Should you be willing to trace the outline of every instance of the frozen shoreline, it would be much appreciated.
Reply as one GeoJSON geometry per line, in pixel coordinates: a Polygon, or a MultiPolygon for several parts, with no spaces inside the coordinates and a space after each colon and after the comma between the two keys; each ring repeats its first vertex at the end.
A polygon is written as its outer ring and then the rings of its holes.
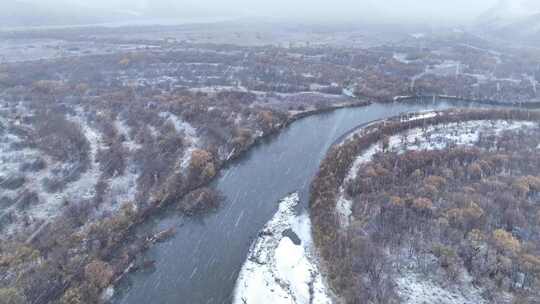
{"type": "Polygon", "coordinates": [[[307,214],[295,214],[294,207],[299,203],[299,197],[296,192],[281,200],[279,209],[272,219],[267,223],[251,247],[246,261],[241,270],[235,287],[233,303],[237,304],[252,303],[256,304],[273,303],[293,303],[297,304],[310,303],[332,303],[330,296],[318,267],[313,250],[311,235],[311,223],[307,214]]]}

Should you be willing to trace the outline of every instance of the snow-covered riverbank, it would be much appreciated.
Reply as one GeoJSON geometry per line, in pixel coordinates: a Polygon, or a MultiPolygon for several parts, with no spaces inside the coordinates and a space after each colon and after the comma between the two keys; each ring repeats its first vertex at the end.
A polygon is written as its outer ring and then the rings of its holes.
{"type": "MultiPolygon", "coordinates": [[[[344,146],[342,150],[331,151],[338,157],[355,143],[362,147],[351,155],[357,155],[342,167],[350,169],[344,172],[342,183],[336,184],[337,191],[335,199],[336,205],[335,212],[339,217],[343,233],[351,233],[352,229],[346,230],[347,226],[355,220],[353,216],[357,214],[365,224],[369,221],[356,208],[353,214],[353,205],[358,203],[356,207],[370,204],[375,196],[369,191],[355,193],[346,191],[359,184],[371,185],[369,179],[361,180],[369,170],[378,170],[372,168],[381,168],[381,160],[377,154],[386,152],[400,154],[412,151],[451,150],[455,148],[472,148],[468,151],[481,150],[494,154],[512,149],[505,150],[503,142],[512,138],[538,138],[534,135],[538,130],[539,126],[533,112],[504,112],[500,110],[487,115],[466,115],[458,111],[436,112],[422,112],[380,121],[360,128],[347,135],[344,140],[337,143],[337,149],[344,146]],[[380,132],[386,136],[377,137],[372,135],[384,128],[387,124],[391,125],[388,133],[380,132]],[[454,115],[461,115],[459,119],[447,120],[454,115]],[[371,136],[372,140],[366,141],[367,136],[371,136]],[[419,123],[410,124],[414,121],[419,123]]],[[[478,274],[461,266],[455,278],[449,281],[444,269],[440,267],[440,258],[428,249],[428,253],[414,254],[399,250],[398,254],[389,250],[382,254],[395,271],[392,275],[395,295],[401,302],[411,304],[431,303],[454,304],[491,303],[487,296],[489,286],[479,284],[475,280],[478,274]],[[427,273],[418,263],[418,259],[426,259],[427,263],[433,265],[427,273]]],[[[512,303],[512,294],[503,292],[498,296],[500,303],[512,303]]],[[[525,153],[532,153],[537,142],[529,142],[525,153]]],[[[373,221],[363,227],[377,226],[373,221]]],[[[358,229],[360,221],[356,221],[353,229],[358,229]]],[[[330,248],[336,242],[330,242],[326,245],[330,248]]],[[[413,184],[406,189],[416,188],[413,184]]],[[[430,153],[418,154],[413,155],[430,155],[430,153]]],[[[415,240],[419,233],[412,236],[415,240]]],[[[328,263],[335,261],[329,258],[328,263]]],[[[390,196],[387,191],[385,195],[390,196]]]]}
{"type": "Polygon", "coordinates": [[[311,235],[311,223],[307,214],[296,215],[294,209],[300,200],[298,194],[294,193],[283,199],[280,203],[279,209],[272,219],[267,223],[251,247],[246,261],[241,270],[235,289],[233,303],[244,304],[259,304],[270,303],[274,304],[287,303],[316,303],[320,304],[332,302],[318,267],[313,250],[311,235]]]}
{"type": "MultiPolygon", "coordinates": [[[[537,127],[539,125],[533,122],[523,121],[491,120],[485,120],[481,121],[468,121],[456,123],[449,123],[437,125],[431,125],[419,128],[413,128],[391,136],[388,139],[387,151],[401,153],[412,151],[439,150],[451,146],[466,146],[471,147],[475,145],[481,137],[498,136],[503,132],[527,128],[537,127]]],[[[353,203],[346,193],[345,189],[347,184],[355,179],[359,169],[363,165],[371,161],[377,153],[383,152],[383,146],[380,142],[373,145],[358,155],[352,165],[339,190],[339,195],[336,206],[336,211],[339,216],[341,227],[347,227],[351,221],[352,207],[353,203]]],[[[431,118],[440,115],[436,112],[420,112],[401,121],[408,121],[431,118]]],[[[354,135],[361,136],[366,129],[365,127],[355,132],[351,133],[343,142],[351,139],[354,135]]]]}

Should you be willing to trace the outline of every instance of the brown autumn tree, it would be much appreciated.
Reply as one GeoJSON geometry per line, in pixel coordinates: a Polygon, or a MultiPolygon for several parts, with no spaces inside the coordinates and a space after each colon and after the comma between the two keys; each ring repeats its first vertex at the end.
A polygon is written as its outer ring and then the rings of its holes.
{"type": "Polygon", "coordinates": [[[114,272],[112,268],[108,263],[98,260],[94,260],[85,266],[84,273],[87,280],[96,286],[100,288],[106,287],[110,283],[112,278],[113,278],[114,272]]]}

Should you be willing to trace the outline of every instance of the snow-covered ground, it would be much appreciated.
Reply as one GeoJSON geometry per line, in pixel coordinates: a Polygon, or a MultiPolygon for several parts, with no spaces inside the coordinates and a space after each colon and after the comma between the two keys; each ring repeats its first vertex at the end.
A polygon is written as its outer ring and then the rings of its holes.
{"type": "MultiPolygon", "coordinates": [[[[77,164],[68,162],[64,163],[56,161],[35,148],[26,147],[18,150],[12,148],[13,145],[24,143],[26,139],[8,131],[0,133],[0,178],[5,179],[21,176],[25,178],[23,186],[13,190],[3,190],[0,197],[4,200],[8,200],[9,206],[0,209],[0,222],[9,218],[1,229],[7,235],[11,235],[22,228],[22,216],[28,216],[31,224],[30,229],[37,231],[55,219],[65,202],[79,202],[92,201],[96,194],[96,186],[103,177],[108,186],[103,198],[104,200],[96,211],[97,216],[110,214],[116,212],[125,202],[133,202],[137,194],[137,180],[140,175],[140,168],[134,163],[133,154],[143,147],[135,141],[131,129],[121,117],[114,121],[113,125],[119,135],[123,137],[122,145],[126,153],[126,168],[124,174],[116,174],[111,177],[104,177],[97,158],[99,151],[108,149],[104,136],[82,107],[74,108],[73,114],[67,115],[66,118],[80,127],[89,144],[88,159],[88,166],[76,179],[68,181],[64,187],[58,191],[54,192],[47,188],[46,181],[56,179],[59,173],[77,169],[77,164]],[[23,174],[20,170],[21,165],[39,159],[45,162],[44,168],[30,174],[23,174]],[[25,192],[36,193],[36,202],[25,208],[19,208],[19,201],[25,192]]],[[[186,170],[190,163],[192,151],[202,144],[195,128],[172,113],[165,112],[160,115],[175,127],[177,133],[182,134],[186,145],[184,153],[180,156],[176,165],[178,170],[186,170]]],[[[0,123],[5,127],[21,123],[6,114],[0,116],[0,123]]],[[[24,128],[32,129],[31,125],[20,125],[24,128]]],[[[20,112],[32,112],[21,107],[20,112]]]]}
{"type": "MultiPolygon", "coordinates": [[[[423,270],[418,269],[417,258],[425,259],[427,264],[439,265],[438,259],[433,255],[428,253],[425,257],[411,257],[407,250],[403,250],[400,257],[393,256],[392,259],[399,260],[400,267],[395,276],[396,292],[403,304],[421,304],[428,303],[451,304],[479,304],[490,303],[483,298],[484,289],[478,286],[473,283],[473,278],[465,268],[457,275],[454,281],[450,282],[445,278],[445,270],[435,267],[431,271],[427,273],[423,270]]],[[[509,301],[501,301],[500,303],[509,303],[509,301]]]]}
{"type": "MultiPolygon", "coordinates": [[[[515,75],[508,77],[497,77],[494,72],[496,68],[492,71],[483,73],[479,72],[467,72],[469,66],[459,61],[451,60],[445,60],[433,65],[426,65],[423,71],[411,77],[409,88],[414,91],[417,82],[425,76],[430,75],[449,77],[467,76],[473,78],[477,81],[477,85],[492,82],[508,83],[518,85],[523,81],[530,82],[532,89],[536,95],[538,82],[535,80],[534,75],[523,74],[520,76],[515,75]]],[[[460,44],[461,46],[470,48],[487,53],[494,59],[497,65],[501,64],[503,61],[500,53],[492,50],[479,48],[468,44],[460,44]]],[[[416,63],[418,61],[412,60],[407,60],[407,53],[394,53],[393,58],[397,61],[406,64],[416,63]]],[[[409,96],[395,96],[394,101],[408,97],[409,96]]],[[[439,54],[435,50],[433,54],[439,54]]]]}
{"type": "MultiPolygon", "coordinates": [[[[24,184],[17,189],[11,190],[3,189],[0,197],[6,197],[13,201],[12,205],[0,210],[0,221],[10,218],[2,228],[3,235],[8,236],[18,231],[22,226],[22,217],[27,215],[30,225],[30,230],[38,231],[53,220],[58,214],[65,202],[82,202],[93,199],[96,193],[96,186],[101,177],[102,173],[97,157],[98,151],[106,148],[102,134],[94,125],[82,108],[76,108],[73,114],[66,116],[68,120],[78,125],[89,143],[88,166],[76,179],[68,181],[64,187],[58,191],[52,192],[46,185],[47,180],[53,180],[59,176],[60,172],[68,172],[72,170],[77,170],[77,164],[69,162],[58,162],[36,148],[31,146],[20,149],[13,149],[13,145],[24,143],[29,140],[7,130],[0,134],[0,177],[4,178],[24,176],[24,184]],[[40,159],[43,163],[43,168],[29,173],[21,170],[21,166],[32,162],[40,159]],[[34,202],[24,208],[18,205],[24,204],[25,193],[35,193],[36,197],[34,202]]],[[[139,173],[130,161],[124,174],[111,177],[108,184],[110,188],[105,199],[105,203],[100,206],[99,212],[114,212],[122,203],[134,200],[137,188],[136,181],[139,173]]],[[[130,129],[123,121],[115,121],[115,127],[126,139],[123,143],[126,150],[133,151],[141,148],[130,136],[130,129]]],[[[23,124],[12,117],[0,115],[0,122],[5,126],[19,126],[32,132],[32,126],[23,124]]],[[[17,110],[22,113],[32,113],[27,109],[23,107],[17,110]]]]}
{"type": "MultiPolygon", "coordinates": [[[[22,194],[20,189],[4,189],[4,183],[11,177],[24,177],[24,185],[33,181],[33,176],[27,177],[19,173],[20,166],[29,161],[33,161],[39,159],[39,151],[32,148],[25,148],[20,150],[12,149],[13,145],[20,144],[25,141],[19,136],[6,130],[0,131],[0,178],[3,180],[1,184],[2,188],[0,192],[0,196],[3,205],[7,201],[11,201],[4,208],[0,208],[0,223],[4,223],[4,220],[8,218],[11,214],[16,214],[18,205],[24,196],[22,194]]],[[[18,226],[9,224],[3,227],[6,234],[11,234],[18,226]]],[[[7,127],[14,124],[13,119],[9,118],[5,119],[3,118],[1,122],[2,127],[7,127]]]]}
{"type": "Polygon", "coordinates": [[[219,86],[215,85],[217,86],[207,86],[191,88],[190,87],[189,91],[194,92],[209,93],[209,94],[222,92],[225,91],[231,91],[248,92],[247,88],[246,88],[242,86],[219,86]]]}
{"type": "MultiPolygon", "coordinates": [[[[480,137],[480,134],[487,135],[497,135],[504,131],[515,130],[522,128],[529,128],[538,127],[537,123],[522,121],[490,120],[483,121],[472,121],[434,125],[428,126],[424,128],[414,128],[390,137],[389,142],[388,150],[394,152],[403,153],[407,151],[420,150],[432,150],[443,149],[451,145],[468,146],[474,145],[480,137]]],[[[352,203],[345,193],[345,185],[356,178],[359,168],[364,164],[370,161],[375,154],[383,151],[381,143],[376,143],[357,156],[341,187],[336,207],[336,211],[340,218],[340,222],[342,226],[346,227],[350,221],[352,203]]],[[[429,118],[437,116],[436,112],[423,112],[407,118],[409,120],[416,120],[429,118]]],[[[346,140],[357,134],[361,135],[364,129],[361,129],[348,136],[346,140]]]]}
{"type": "Polygon", "coordinates": [[[424,71],[412,77],[411,81],[409,86],[411,90],[415,90],[416,82],[422,78],[426,75],[449,76],[458,76],[461,72],[461,63],[457,61],[449,60],[445,60],[438,64],[431,66],[425,66],[424,71]]]}
{"type": "Polygon", "coordinates": [[[131,133],[131,129],[124,120],[120,119],[118,119],[114,121],[114,126],[117,131],[119,135],[123,136],[124,138],[123,146],[128,149],[131,150],[137,150],[139,149],[143,146],[139,144],[132,138],[131,133]]]}
{"type": "Polygon", "coordinates": [[[404,53],[394,53],[393,55],[393,59],[401,63],[408,64],[415,62],[417,61],[415,60],[409,60],[408,58],[408,54],[404,53]]]}
{"type": "Polygon", "coordinates": [[[123,136],[124,140],[122,144],[127,153],[127,165],[124,173],[120,175],[116,175],[109,179],[109,191],[105,200],[106,203],[102,205],[99,211],[102,212],[114,212],[125,203],[134,201],[137,193],[137,180],[140,175],[139,169],[134,162],[133,155],[134,152],[142,148],[142,146],[135,141],[131,135],[131,129],[124,120],[118,119],[120,120],[115,120],[114,125],[119,135],[123,136]]]}
{"type": "MultiPolygon", "coordinates": [[[[431,150],[444,149],[450,145],[465,146],[474,146],[482,136],[499,135],[504,131],[508,131],[539,127],[538,123],[525,121],[489,120],[440,124],[410,129],[389,138],[388,150],[393,152],[402,153],[413,150],[431,150]]],[[[482,296],[483,290],[475,286],[470,275],[465,270],[460,274],[458,280],[454,284],[441,283],[437,278],[437,274],[425,275],[411,263],[398,271],[395,276],[396,291],[402,302],[406,304],[438,303],[445,304],[479,304],[488,303],[482,296]]],[[[336,213],[339,217],[341,226],[346,228],[352,220],[352,209],[353,201],[346,195],[345,188],[347,183],[355,179],[361,166],[371,161],[374,155],[383,151],[382,144],[379,142],[366,149],[356,158],[341,187],[336,206],[336,213]]],[[[421,112],[400,120],[403,121],[410,121],[435,117],[438,112],[421,112]]],[[[371,131],[363,128],[346,137],[344,142],[350,139],[355,134],[361,135],[371,131]]]]}
{"type": "Polygon", "coordinates": [[[449,288],[431,280],[427,276],[411,272],[409,273],[405,273],[397,279],[397,291],[401,299],[403,304],[421,304],[426,303],[449,304],[482,304],[487,302],[481,297],[481,290],[474,287],[472,283],[462,286],[459,288],[449,288]]]}
{"type": "MultiPolygon", "coordinates": [[[[539,125],[533,122],[519,121],[493,120],[488,120],[484,121],[472,121],[426,126],[426,128],[415,128],[407,130],[403,133],[391,136],[389,140],[389,150],[400,153],[413,150],[430,150],[443,149],[450,145],[456,145],[473,146],[478,140],[481,134],[486,135],[497,135],[504,131],[516,130],[524,127],[527,128],[537,127],[539,125]]],[[[354,179],[359,167],[363,164],[371,160],[376,153],[382,152],[382,145],[377,143],[361,153],[356,159],[347,176],[346,181],[354,179]]],[[[423,113],[421,118],[433,117],[435,116],[428,113],[423,113]]],[[[421,119],[413,116],[412,120],[421,119]]]]}
{"type": "Polygon", "coordinates": [[[79,200],[89,199],[93,197],[95,193],[95,187],[101,174],[101,171],[96,161],[97,156],[99,149],[104,148],[103,140],[103,136],[97,129],[93,127],[85,116],[83,109],[79,108],[77,111],[77,115],[73,116],[68,116],[68,119],[74,122],[80,126],[84,135],[90,144],[89,155],[89,169],[85,172],[82,175],[77,181],[69,184],[63,194],[55,198],[61,200],[65,198],[79,200]]]}
{"type": "Polygon", "coordinates": [[[294,209],[299,201],[299,195],[295,193],[288,196],[281,201],[278,211],[259,234],[258,239],[252,244],[246,261],[241,270],[235,289],[233,303],[238,304],[307,304],[312,303],[317,304],[332,303],[330,296],[317,265],[311,237],[311,223],[307,214],[296,215],[294,209]],[[291,234],[296,236],[291,238],[291,234]]]}
{"type": "MultiPolygon", "coordinates": [[[[56,171],[66,172],[74,168],[72,163],[56,163],[49,157],[31,146],[20,149],[14,149],[13,145],[24,144],[29,139],[23,138],[7,129],[0,135],[0,178],[19,177],[24,178],[24,182],[18,189],[8,190],[2,189],[2,197],[7,197],[15,201],[8,207],[0,210],[0,222],[11,216],[12,220],[3,223],[3,235],[10,235],[22,227],[21,221],[16,219],[25,215],[29,218],[31,223],[40,223],[48,220],[57,213],[65,199],[71,199],[88,195],[92,190],[97,177],[93,162],[97,148],[93,145],[99,142],[99,134],[95,133],[91,128],[83,128],[91,144],[90,159],[90,169],[83,173],[78,180],[67,184],[65,189],[61,192],[55,193],[50,193],[46,190],[45,183],[46,178],[53,178],[56,171]],[[44,168],[28,174],[21,170],[21,165],[38,160],[44,161],[44,168]],[[19,204],[26,204],[25,193],[36,193],[35,201],[24,208],[20,208],[19,204]]],[[[13,118],[18,115],[9,115],[0,119],[3,127],[18,126],[27,130],[32,130],[31,126],[21,124],[20,120],[13,118]]],[[[28,110],[23,107],[17,109],[20,114],[28,110]]],[[[72,119],[82,122],[83,118],[78,117],[72,119]]]]}
{"type": "Polygon", "coordinates": [[[194,150],[200,146],[200,138],[198,137],[196,129],[190,124],[174,114],[169,112],[164,112],[160,113],[161,117],[166,119],[172,123],[175,127],[176,131],[185,135],[186,144],[186,148],[182,157],[180,161],[180,167],[183,171],[187,169],[191,161],[191,156],[194,150]]]}

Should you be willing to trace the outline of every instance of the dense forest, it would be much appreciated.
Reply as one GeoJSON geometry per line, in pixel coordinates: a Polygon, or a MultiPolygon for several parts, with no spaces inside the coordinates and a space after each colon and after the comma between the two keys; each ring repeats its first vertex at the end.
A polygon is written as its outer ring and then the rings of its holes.
{"type": "MultiPolygon", "coordinates": [[[[154,236],[134,237],[133,228],[163,206],[174,203],[181,213],[190,214],[215,207],[219,201],[219,194],[208,188],[200,188],[214,178],[225,163],[239,156],[259,139],[280,129],[290,121],[287,113],[254,105],[254,95],[246,92],[197,93],[184,90],[160,90],[147,86],[136,89],[118,83],[110,84],[105,78],[81,79],[71,73],[64,81],[50,79],[70,72],[53,63],[32,63],[33,68],[25,70],[24,64],[18,66],[16,71],[2,83],[0,118],[1,173],[0,178],[0,300],[9,303],[49,303],[57,299],[62,303],[99,303],[103,288],[124,274],[139,253],[157,240],[154,236]]],[[[109,67],[120,74],[125,62],[109,62],[109,67]]],[[[86,77],[91,77],[90,67],[84,66],[86,77]]]]}
{"type": "Polygon", "coordinates": [[[421,128],[453,122],[461,123],[477,120],[539,121],[539,113],[501,110],[481,110],[477,111],[448,111],[429,118],[410,120],[400,118],[373,125],[333,148],[323,163],[320,171],[312,186],[311,204],[315,238],[328,272],[332,286],[347,303],[407,303],[411,281],[428,281],[447,290],[458,290],[457,294],[465,294],[479,303],[534,303],[539,298],[538,289],[540,282],[540,221],[540,195],[539,159],[540,130],[537,124],[493,134],[481,134],[473,145],[449,145],[441,149],[408,150],[405,145],[398,149],[389,149],[388,138],[412,128],[421,128]],[[340,185],[352,202],[351,223],[345,226],[341,224],[336,209],[340,185]],[[381,145],[381,151],[359,166],[352,168],[355,157],[373,145],[381,145]],[[345,179],[351,168],[355,171],[352,179],[345,179]]]}

